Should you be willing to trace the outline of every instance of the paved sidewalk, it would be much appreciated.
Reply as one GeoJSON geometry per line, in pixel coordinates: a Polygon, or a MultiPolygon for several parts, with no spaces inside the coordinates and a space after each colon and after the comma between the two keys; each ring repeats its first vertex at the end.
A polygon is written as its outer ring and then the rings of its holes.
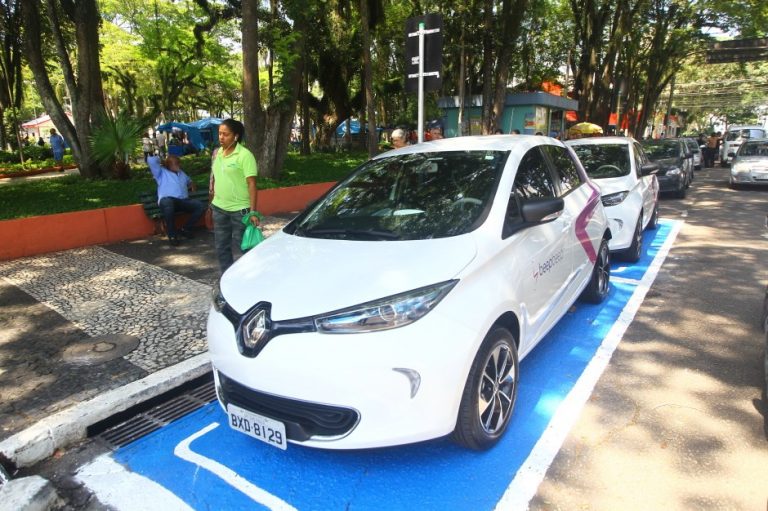
{"type": "MultiPolygon", "coordinates": [[[[183,371],[193,377],[207,369],[205,330],[211,286],[219,276],[211,232],[199,230],[197,236],[174,248],[162,237],[77,249],[10,261],[0,261],[0,455],[16,464],[28,464],[42,455],[11,453],[43,437],[55,437],[56,420],[81,422],[81,431],[110,410],[88,410],[105,401],[105,396],[121,396],[119,389],[139,385],[139,397],[148,399],[156,386],[158,393],[164,391],[168,380],[183,371]],[[75,408],[74,416],[66,414],[75,408]]],[[[283,226],[291,216],[266,217],[262,225],[267,236],[283,226]]],[[[67,439],[47,438],[47,442],[59,443],[67,439]]]]}

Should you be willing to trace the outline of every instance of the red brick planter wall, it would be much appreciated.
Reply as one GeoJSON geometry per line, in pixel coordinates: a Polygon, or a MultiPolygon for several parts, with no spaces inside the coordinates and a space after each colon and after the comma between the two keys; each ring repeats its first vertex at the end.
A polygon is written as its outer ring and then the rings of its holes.
{"type": "MultiPolygon", "coordinates": [[[[149,237],[155,233],[155,223],[147,218],[140,204],[117,207],[0,221],[0,260],[5,260],[80,247],[149,237]]],[[[317,199],[335,184],[331,182],[276,189],[262,190],[258,192],[258,210],[266,215],[302,210],[311,202],[317,199]]]]}

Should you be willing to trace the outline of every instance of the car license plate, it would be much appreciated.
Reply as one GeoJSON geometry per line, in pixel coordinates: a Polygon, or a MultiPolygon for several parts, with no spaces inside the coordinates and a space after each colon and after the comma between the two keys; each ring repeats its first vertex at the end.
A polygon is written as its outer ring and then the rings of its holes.
{"type": "Polygon", "coordinates": [[[229,424],[231,428],[251,436],[268,444],[279,448],[283,450],[287,450],[287,442],[284,424],[280,422],[267,417],[262,416],[241,408],[230,404],[227,408],[229,419],[229,424]]]}
{"type": "Polygon", "coordinates": [[[754,172],[753,175],[754,179],[759,180],[768,180],[768,173],[764,172],[754,172]]]}

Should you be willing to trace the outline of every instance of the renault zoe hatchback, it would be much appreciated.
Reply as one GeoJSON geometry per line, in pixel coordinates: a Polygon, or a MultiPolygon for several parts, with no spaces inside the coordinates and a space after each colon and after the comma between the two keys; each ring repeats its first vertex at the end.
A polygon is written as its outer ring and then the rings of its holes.
{"type": "Polygon", "coordinates": [[[599,303],[609,291],[609,228],[597,187],[589,181],[574,154],[559,141],[546,137],[502,136],[449,138],[393,150],[366,162],[285,227],[239,259],[221,278],[215,289],[207,330],[218,398],[232,428],[284,450],[288,442],[326,448],[366,448],[410,443],[448,435],[468,448],[485,449],[495,444],[508,426],[518,390],[520,362],[580,296],[599,303]]]}
{"type": "Polygon", "coordinates": [[[609,219],[612,236],[609,246],[610,250],[617,252],[629,261],[635,262],[640,259],[644,229],[656,229],[658,221],[658,203],[659,185],[655,174],[659,169],[658,165],[649,162],[640,144],[632,138],[622,137],[597,137],[570,141],[566,143],[574,150],[589,176],[601,189],[602,201],[609,219]]]}

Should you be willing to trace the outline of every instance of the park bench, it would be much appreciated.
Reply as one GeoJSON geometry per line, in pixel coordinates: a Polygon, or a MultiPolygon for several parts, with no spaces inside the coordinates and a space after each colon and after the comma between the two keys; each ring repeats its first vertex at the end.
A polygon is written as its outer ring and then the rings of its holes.
{"type": "MultiPolygon", "coordinates": [[[[155,222],[155,232],[160,234],[165,235],[166,231],[159,205],[156,191],[148,191],[139,193],[139,200],[148,218],[155,222]]],[[[189,198],[199,200],[203,202],[207,205],[209,200],[209,196],[207,188],[189,193],[189,198]]],[[[185,213],[177,213],[177,219],[181,216],[185,216],[185,213]]]]}

